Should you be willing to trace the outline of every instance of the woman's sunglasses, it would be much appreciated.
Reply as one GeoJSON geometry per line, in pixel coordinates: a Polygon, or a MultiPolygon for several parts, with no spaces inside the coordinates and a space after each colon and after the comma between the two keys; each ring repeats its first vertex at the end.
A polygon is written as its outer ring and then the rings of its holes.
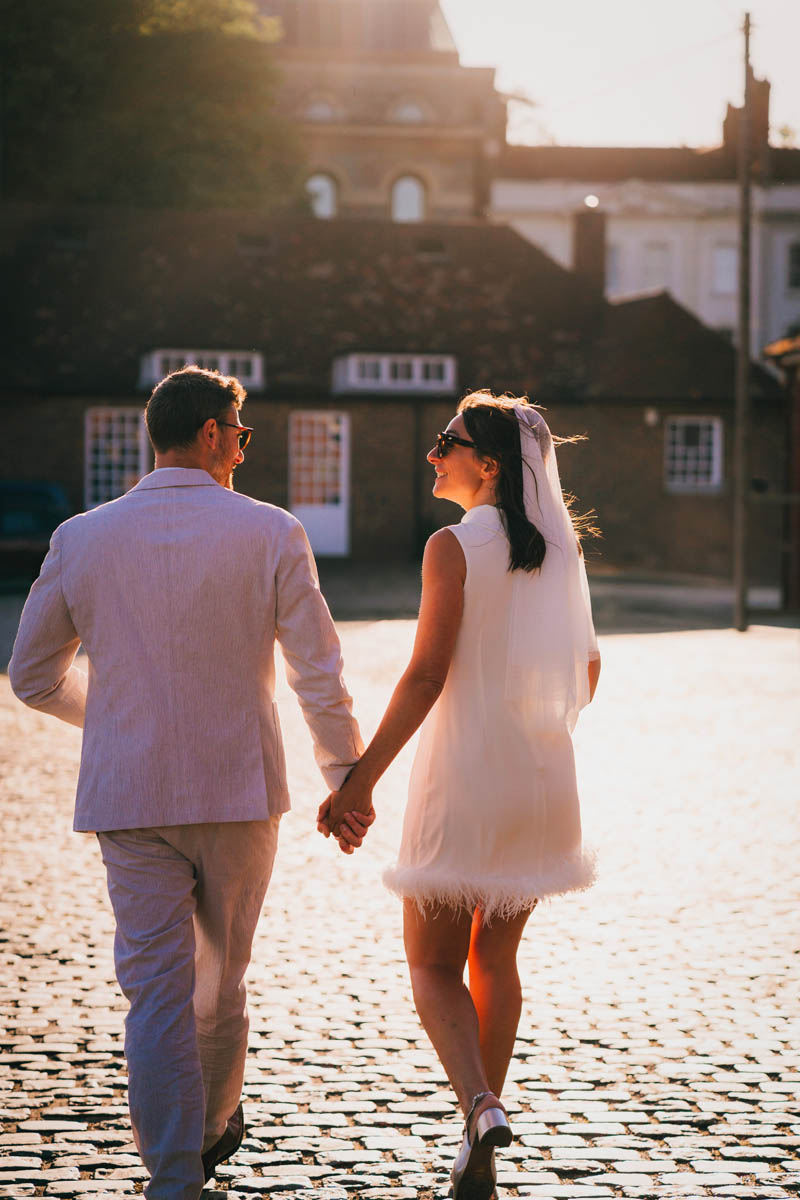
{"type": "Polygon", "coordinates": [[[455,444],[467,447],[476,448],[476,444],[474,442],[461,438],[450,432],[446,431],[437,433],[436,438],[436,453],[439,458],[445,458],[455,444]]]}
{"type": "Polygon", "coordinates": [[[236,429],[238,432],[239,450],[244,450],[250,440],[253,431],[253,427],[246,427],[242,425],[217,420],[217,425],[223,425],[230,428],[236,429]]]}

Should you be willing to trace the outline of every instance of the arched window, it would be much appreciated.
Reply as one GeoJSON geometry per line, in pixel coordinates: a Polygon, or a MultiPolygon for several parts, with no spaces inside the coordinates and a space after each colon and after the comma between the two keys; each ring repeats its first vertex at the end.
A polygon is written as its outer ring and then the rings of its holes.
{"type": "Polygon", "coordinates": [[[329,175],[322,173],[314,173],[306,182],[306,190],[310,198],[312,211],[316,217],[326,219],[336,217],[338,209],[338,191],[336,181],[329,175]]]}
{"type": "Polygon", "coordinates": [[[392,186],[391,197],[391,212],[392,220],[398,222],[417,222],[425,220],[426,196],[425,187],[418,178],[409,175],[398,178],[392,186]]]}
{"type": "Polygon", "coordinates": [[[412,124],[426,122],[428,118],[426,111],[417,101],[408,99],[399,102],[390,110],[389,119],[394,122],[412,124]]]}
{"type": "Polygon", "coordinates": [[[334,122],[340,120],[342,116],[341,106],[329,97],[317,96],[310,99],[302,113],[307,121],[322,122],[334,122]]]}

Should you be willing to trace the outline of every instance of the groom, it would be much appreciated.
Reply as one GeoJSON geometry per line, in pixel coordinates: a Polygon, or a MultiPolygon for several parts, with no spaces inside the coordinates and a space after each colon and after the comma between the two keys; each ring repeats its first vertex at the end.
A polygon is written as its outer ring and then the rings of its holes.
{"type": "MultiPolygon", "coordinates": [[[[302,526],[288,512],[232,491],[232,476],[252,432],[239,421],[245,391],[236,379],[190,366],[167,377],[156,387],[146,407],[146,426],[155,452],[155,468],[126,495],[61,524],[24,608],[8,674],[14,691],[25,703],[84,729],[74,828],[98,833],[116,925],[115,962],[119,983],[130,1003],[125,1039],[132,1132],[151,1178],[145,1192],[149,1200],[198,1200],[204,1183],[239,1146],[244,1130],[241,1096],[248,1030],[244,982],[254,932],[272,869],[281,814],[290,808],[275,692],[274,643],[278,642],[312,736],[317,763],[329,788],[339,787],[363,748],[342,676],[342,659],[333,622],[318,587],[314,562],[302,526]],[[73,662],[82,642],[88,658],[88,675],[73,662]]],[[[340,847],[350,853],[371,820],[352,831],[342,830],[340,847]]]]}

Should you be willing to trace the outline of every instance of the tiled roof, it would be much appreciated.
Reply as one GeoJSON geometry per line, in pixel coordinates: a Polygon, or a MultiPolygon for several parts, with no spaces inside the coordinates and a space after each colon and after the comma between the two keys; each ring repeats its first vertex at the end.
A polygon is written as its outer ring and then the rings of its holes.
{"type": "MultiPolygon", "coordinates": [[[[723,146],[705,150],[686,147],[510,146],[506,147],[498,159],[493,172],[496,179],[544,180],[549,179],[570,179],[592,181],[618,181],[628,179],[667,182],[735,181],[737,177],[737,155],[731,148],[723,146]]],[[[800,149],[768,147],[766,151],[766,177],[773,182],[800,182],[800,149]]]]}
{"type": "MultiPolygon", "coordinates": [[[[545,398],[578,399],[583,395],[694,395],[730,396],[734,356],[731,346],[666,297],[614,306],[592,298],[583,282],[507,227],[484,224],[398,225],[379,221],[272,219],[250,214],[85,209],[55,213],[44,208],[6,206],[0,215],[0,269],[11,284],[0,320],[4,343],[3,390],[115,397],[135,394],[141,356],[158,347],[253,350],[264,353],[268,396],[328,395],[334,356],[359,351],[451,354],[457,356],[460,388],[490,387],[545,398]]],[[[761,384],[774,390],[770,375],[761,384]]]]}
{"type": "MultiPolygon", "coordinates": [[[[708,327],[665,292],[605,305],[605,318],[592,344],[588,359],[590,378],[589,392],[639,400],[683,397],[689,400],[733,398],[735,388],[736,354],[730,339],[708,327]]],[[[775,396],[779,389],[773,378],[763,367],[753,364],[750,380],[754,395],[775,396]]]]}

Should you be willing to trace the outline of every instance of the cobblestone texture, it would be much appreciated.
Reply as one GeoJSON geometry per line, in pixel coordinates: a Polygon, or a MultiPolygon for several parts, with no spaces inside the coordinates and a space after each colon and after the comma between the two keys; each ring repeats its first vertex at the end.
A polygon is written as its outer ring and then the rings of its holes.
{"type": "MultiPolygon", "coordinates": [[[[586,831],[601,853],[602,880],[593,891],[539,907],[520,952],[526,1002],[507,1098],[517,1139],[499,1163],[501,1193],[558,1200],[613,1198],[795,1197],[800,1186],[799,864],[798,632],[758,627],[745,636],[719,630],[606,637],[601,694],[576,731],[586,831]]],[[[376,796],[380,816],[362,852],[348,860],[312,831],[322,790],[298,709],[287,695],[281,707],[296,809],[283,822],[278,863],[258,934],[249,979],[252,1035],[245,1089],[249,1130],[241,1151],[204,1195],[334,1200],[356,1195],[391,1200],[443,1197],[461,1131],[448,1086],[413,1013],[399,934],[399,905],[379,884],[398,838],[410,749],[395,763],[376,796]]],[[[0,977],[0,1197],[125,1197],[141,1191],[144,1178],[127,1126],[122,1031],[124,1006],[112,975],[112,926],[95,839],[69,832],[79,733],[17,705],[4,678],[0,682],[3,770],[0,977]]],[[[411,621],[343,624],[349,681],[366,734],[371,732],[411,646],[411,621]]]]}

